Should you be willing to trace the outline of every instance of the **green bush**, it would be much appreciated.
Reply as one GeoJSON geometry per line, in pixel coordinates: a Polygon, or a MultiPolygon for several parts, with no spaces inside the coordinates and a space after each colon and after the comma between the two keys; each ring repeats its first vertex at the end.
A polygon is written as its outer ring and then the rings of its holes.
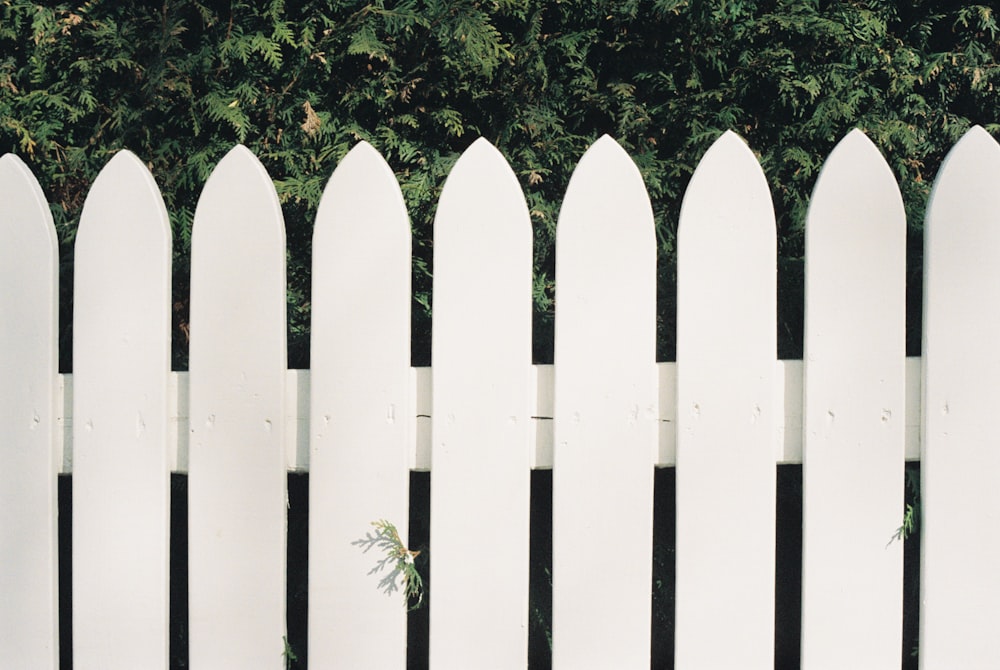
{"type": "Polygon", "coordinates": [[[722,131],[734,128],[757,151],[771,185],[778,213],[780,290],[779,354],[801,356],[802,226],[811,188],[826,155],[849,129],[860,126],[880,146],[900,181],[911,225],[909,352],[919,350],[920,229],[929,186],[945,152],[974,122],[997,134],[1000,74],[997,20],[989,6],[960,6],[941,0],[737,0],[720,4],[695,0],[449,0],[254,2],[225,0],[66,4],[0,0],[0,150],[17,152],[30,164],[52,204],[64,256],[62,369],[70,369],[69,326],[73,236],[86,191],[112,153],[126,147],[147,161],[165,196],[176,239],[174,366],[186,366],[187,265],[192,217],[197,197],[211,169],[233,143],[244,142],[260,157],[273,177],[285,210],[289,247],[289,364],[308,366],[309,262],[312,219],[326,179],[352,145],[363,138],[380,150],[394,169],[411,212],[414,233],[415,323],[414,363],[428,363],[432,218],[443,181],[460,152],[481,134],[500,147],[521,179],[535,228],[536,361],[551,360],[555,222],[569,175],[585,148],[602,133],[612,134],[631,154],[646,180],[655,211],[660,251],[660,359],[673,358],[675,235],[682,192],[700,156],[722,131]]]}

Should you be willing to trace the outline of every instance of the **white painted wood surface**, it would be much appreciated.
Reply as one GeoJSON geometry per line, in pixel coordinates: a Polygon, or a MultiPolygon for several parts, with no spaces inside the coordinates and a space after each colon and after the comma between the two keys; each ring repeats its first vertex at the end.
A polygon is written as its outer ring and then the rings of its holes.
{"type": "Polygon", "coordinates": [[[890,541],[900,524],[904,487],[905,326],[906,222],[902,200],[893,174],[875,145],[859,130],[853,130],[838,144],[825,163],[812,196],[806,227],[803,500],[802,669],[885,668],[899,666],[902,643],[903,564],[902,543],[890,541]]]}
{"type": "Polygon", "coordinates": [[[286,529],[286,463],[283,449],[286,340],[285,238],[281,211],[272,182],[256,157],[246,148],[238,145],[221,160],[208,180],[198,204],[193,227],[191,279],[189,538],[189,581],[190,663],[195,670],[272,668],[284,668],[286,529]]]}
{"type": "Polygon", "coordinates": [[[25,164],[11,153],[0,157],[0,429],[4,435],[0,441],[0,660],[11,668],[57,668],[59,655],[58,610],[56,475],[60,465],[54,445],[56,408],[58,305],[58,249],[52,217],[39,184],[25,164]]]}
{"type": "Polygon", "coordinates": [[[532,231],[528,211],[516,177],[501,153],[484,139],[477,140],[460,158],[446,180],[435,219],[432,341],[433,379],[431,526],[430,668],[441,670],[470,667],[508,669],[527,667],[527,638],[530,476],[529,447],[530,424],[532,231]]]}
{"type": "Polygon", "coordinates": [[[377,585],[391,570],[369,575],[383,555],[374,550],[365,552],[353,542],[374,532],[371,523],[384,518],[395,525],[406,543],[409,508],[408,436],[412,421],[410,366],[411,235],[407,210],[392,170],[370,144],[360,143],[346,156],[331,177],[319,207],[313,241],[311,352],[311,447],[310,452],[309,663],[318,667],[373,668],[404,668],[406,661],[406,606],[399,592],[388,596],[377,585]]]}
{"type": "Polygon", "coordinates": [[[73,668],[100,669],[168,668],[170,472],[167,453],[167,391],[170,368],[170,322],[172,243],[168,215],[152,175],[134,154],[122,150],[101,170],[85,202],[75,243],[74,296],[74,399],[73,558],[73,668]]]}
{"type": "Polygon", "coordinates": [[[957,668],[982,669],[1000,667],[1000,650],[996,633],[1000,624],[1000,535],[996,531],[1000,516],[1000,496],[996,495],[1000,456],[995,419],[1000,402],[1000,261],[1000,147],[984,129],[975,126],[951,149],[936,179],[926,217],[924,267],[924,424],[922,462],[922,504],[920,661],[922,669],[957,668]]]}
{"type": "Polygon", "coordinates": [[[738,668],[746,670],[773,668],[775,513],[776,242],[774,216],[768,185],[756,157],[738,136],[728,131],[713,144],[696,169],[683,199],[678,234],[677,337],[676,619],[675,628],[675,660],[677,669],[738,668]]]}
{"type": "Polygon", "coordinates": [[[650,653],[653,471],[657,432],[657,376],[655,364],[656,254],[652,212],[640,173],[629,157],[613,139],[604,135],[583,156],[570,181],[557,226],[557,297],[555,343],[555,445],[553,479],[553,668],[558,670],[596,668],[649,668],[650,653]]]}
{"type": "MultiPolygon", "coordinates": [[[[529,270],[508,281],[490,220],[527,220],[508,166],[484,159],[473,197],[487,214],[448,194],[454,246],[470,243],[473,261],[441,262],[438,280],[489,283],[472,301],[439,289],[457,324],[435,343],[435,384],[429,368],[407,370],[404,429],[389,426],[399,381],[374,382],[389,354],[362,370],[360,358],[341,351],[340,373],[321,372],[326,346],[317,339],[315,400],[309,372],[285,370],[284,235],[271,181],[245,148],[236,148],[208,183],[195,225],[192,373],[165,373],[169,277],[154,270],[170,261],[164,216],[97,216],[98,206],[120,213],[159,200],[149,174],[127,153],[112,160],[88,201],[77,261],[77,332],[77,373],[55,374],[56,242],[43,196],[24,166],[11,156],[0,159],[0,561],[0,658],[23,667],[54,667],[56,662],[55,467],[77,476],[78,667],[163,667],[167,624],[122,613],[141,597],[125,589],[145,567],[165,575],[166,515],[129,536],[121,564],[92,565],[122,518],[149,516],[145,497],[166,493],[166,470],[190,471],[192,667],[280,667],[284,629],[285,473],[316,467],[348,488],[362,478],[309,454],[309,421],[330,391],[350,410],[360,392],[337,378],[351,373],[385,392],[376,401],[380,431],[404,441],[401,469],[434,469],[435,541],[445,557],[435,570],[435,667],[523,666],[526,619],[527,468],[555,466],[555,667],[648,667],[650,466],[678,464],[677,667],[772,667],[774,463],[797,462],[807,423],[807,527],[841,532],[847,549],[823,552],[824,537],[806,530],[804,665],[810,667],[833,630],[846,658],[899,645],[893,577],[873,577],[864,570],[881,559],[898,566],[898,544],[872,549],[876,526],[886,545],[901,516],[898,440],[912,460],[920,443],[920,359],[905,359],[901,401],[899,350],[877,359],[872,351],[898,338],[902,319],[874,324],[899,306],[863,282],[876,267],[898,270],[900,250],[879,252],[879,224],[900,213],[889,196],[864,195],[889,180],[873,149],[853,134],[831,159],[815,199],[837,207],[810,224],[809,345],[805,386],[802,361],[774,362],[773,224],[766,184],[748,148],[729,133],[707,155],[688,189],[680,231],[678,364],[652,364],[653,310],[638,293],[654,292],[652,227],[647,251],[625,251],[649,217],[635,168],[609,139],[601,139],[580,166],[563,208],[560,238],[595,237],[603,247],[595,260],[561,240],[557,366],[530,366],[529,270]],[[875,406],[887,449],[863,449],[869,434],[843,440],[843,420],[860,413],[867,431],[875,406]],[[885,501],[857,482],[881,467],[887,472],[885,501]],[[610,291],[577,300],[565,273],[610,291]],[[523,313],[491,296],[521,281],[523,313]],[[153,240],[166,235],[162,255],[137,253],[134,238],[153,240]],[[436,438],[474,448],[430,454],[432,422],[436,438]],[[109,235],[111,260],[94,261],[85,250],[109,235]],[[831,493],[845,509],[824,510],[822,490],[844,480],[852,483],[831,493]],[[155,284],[162,299],[147,299],[147,282],[122,278],[125,266],[155,284]],[[155,442],[166,451],[127,449],[105,460],[107,449],[155,442]],[[621,261],[632,279],[615,284],[608,260],[621,261]],[[624,325],[628,310],[642,311],[650,328],[624,325]],[[151,472],[156,483],[140,491],[126,480],[151,472]],[[821,285],[834,277],[833,302],[821,308],[821,285]],[[611,222],[593,230],[564,225],[577,219],[611,222]],[[822,575],[847,578],[841,593],[823,585],[822,575]],[[611,383],[624,367],[637,372],[628,384],[611,383]],[[101,467],[113,473],[112,485],[95,487],[101,467]],[[823,348],[832,341],[852,343],[855,353],[823,348]],[[815,247],[849,259],[817,261],[815,247]],[[503,444],[481,461],[482,444],[503,444]],[[846,241],[851,223],[865,243],[846,241]],[[605,183],[592,176],[606,168],[615,174],[605,183]],[[825,405],[834,406],[832,424],[823,424],[825,405]],[[496,325],[507,308],[521,315],[496,325]],[[162,363],[143,373],[145,356],[162,363]],[[92,288],[116,276],[106,293],[92,288]],[[93,595],[109,574],[114,584],[93,595]],[[889,497],[900,500],[891,520],[889,497]]],[[[926,232],[922,649],[923,668],[991,668],[1000,664],[993,637],[1000,615],[999,548],[991,530],[1000,514],[992,482],[1000,464],[991,429],[1000,365],[1000,321],[991,305],[998,288],[1000,147],[980,128],[958,144],[941,171],[928,216],[926,232]]],[[[394,604],[383,630],[359,632],[358,648],[382,644],[362,635],[385,633],[398,659],[403,616],[394,604]]],[[[338,314],[316,305],[317,320],[329,319],[330,339],[378,340],[376,325],[338,333],[338,314]]],[[[378,206],[399,215],[398,194],[372,154],[365,160],[387,189],[378,206]]],[[[344,240],[333,244],[394,290],[398,286],[344,240]]],[[[338,267],[317,244],[317,282],[336,285],[338,267]]],[[[519,262],[530,269],[530,233],[526,224],[507,242],[528,249],[519,262]]],[[[311,638],[319,646],[330,627],[316,614],[311,638]]],[[[380,486],[399,470],[370,461],[380,486]]],[[[315,501],[316,517],[352,503],[315,501]]],[[[368,575],[358,597],[381,598],[368,575]]],[[[403,495],[402,475],[382,495],[403,495]]],[[[352,511],[365,528],[373,518],[359,506],[352,511]]],[[[480,143],[464,160],[495,151],[480,143]]],[[[166,602],[164,586],[146,604],[166,602]]],[[[343,197],[363,195],[352,182],[343,197]]]]}
{"type": "MultiPolygon", "coordinates": [[[[779,410],[775,435],[776,464],[798,464],[802,462],[802,383],[803,365],[801,360],[778,360],[775,405],[779,410]]],[[[285,388],[285,452],[288,472],[309,472],[310,370],[287,370],[285,388]]],[[[551,469],[553,461],[554,367],[549,364],[533,365],[532,431],[530,439],[531,469],[551,469]]],[[[430,471],[431,375],[431,367],[410,367],[410,385],[413,411],[407,418],[411,426],[407,439],[407,462],[410,469],[416,471],[430,471]]],[[[676,463],[676,363],[659,361],[656,365],[658,375],[660,414],[656,467],[673,467],[676,463]]],[[[172,372],[170,380],[170,428],[168,433],[171,468],[173,472],[187,473],[189,441],[188,372],[172,372]]],[[[918,461],[920,454],[921,358],[909,356],[905,362],[906,392],[905,417],[906,461],[918,461]]],[[[58,398],[54,442],[61,475],[72,472],[72,396],[72,374],[59,375],[56,394],[58,398]]]]}

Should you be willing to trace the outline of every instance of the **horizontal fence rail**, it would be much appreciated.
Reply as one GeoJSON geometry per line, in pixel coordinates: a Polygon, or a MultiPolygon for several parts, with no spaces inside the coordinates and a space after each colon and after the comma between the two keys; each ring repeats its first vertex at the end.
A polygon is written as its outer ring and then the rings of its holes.
{"type": "Polygon", "coordinates": [[[73,373],[57,375],[59,252],[51,215],[36,179],[15,155],[0,156],[0,666],[55,669],[61,644],[71,646],[76,669],[169,668],[171,472],[188,475],[186,530],[190,667],[279,669],[286,664],[289,473],[309,472],[309,662],[315,667],[406,667],[408,624],[396,573],[380,584],[358,542],[390,541],[400,572],[408,566],[410,472],[432,471],[429,665],[433,669],[527,667],[530,549],[535,539],[531,470],[551,469],[551,667],[647,669],[658,637],[650,606],[657,468],[675,468],[674,658],[677,669],[774,668],[776,627],[777,465],[802,463],[801,658],[803,668],[898,666],[902,635],[903,549],[891,539],[903,515],[905,462],[921,461],[920,652],[922,667],[1000,668],[1000,550],[995,411],[1000,402],[1000,144],[976,126],[952,148],[936,179],[924,227],[922,357],[904,357],[906,224],[897,183],[877,147],[859,130],[846,135],[823,166],[806,219],[804,361],[776,360],[775,219],[768,183],[752,150],[733,132],[722,134],[699,163],[683,198],[677,241],[677,362],[656,363],[656,243],[650,202],[637,167],[617,143],[605,135],[580,158],[558,220],[554,365],[531,365],[532,223],[515,174],[500,151],[481,138],[458,159],[444,187],[434,223],[433,368],[410,367],[411,233],[403,196],[388,164],[364,142],[341,160],[321,199],[313,235],[311,370],[287,370],[286,229],[272,180],[252,151],[238,145],[220,161],[202,191],[192,230],[190,372],[170,372],[171,230],[160,192],[141,159],[124,150],[109,161],[87,195],[75,244],[73,373]],[[59,612],[57,476],[72,475],[72,612],[59,612]],[[72,615],[73,640],[59,639],[59,621],[72,615]],[[369,523],[393,523],[397,534],[374,535],[369,523]]]}
{"type": "MultiPolygon", "coordinates": [[[[777,360],[776,367],[775,403],[780,409],[774,444],[775,464],[802,464],[802,406],[803,362],[799,360],[777,360]]],[[[310,370],[288,370],[285,386],[285,435],[283,441],[288,472],[308,472],[310,468],[309,432],[310,428],[310,370]]],[[[532,365],[531,403],[530,464],[531,469],[552,469],[553,463],[554,365],[532,365]]],[[[412,427],[407,436],[407,466],[412,471],[431,471],[432,367],[411,367],[408,372],[413,406],[406,417],[412,427]]],[[[172,372],[169,379],[167,448],[171,472],[187,473],[190,429],[188,372],[172,372]]],[[[676,362],[654,363],[659,386],[659,427],[657,449],[651,460],[653,467],[676,467],[676,362]]],[[[61,475],[73,472],[73,374],[59,374],[56,383],[58,400],[51,427],[61,475]]],[[[921,358],[910,357],[905,360],[906,398],[904,417],[906,438],[905,457],[907,461],[919,461],[920,455],[921,358]]]]}

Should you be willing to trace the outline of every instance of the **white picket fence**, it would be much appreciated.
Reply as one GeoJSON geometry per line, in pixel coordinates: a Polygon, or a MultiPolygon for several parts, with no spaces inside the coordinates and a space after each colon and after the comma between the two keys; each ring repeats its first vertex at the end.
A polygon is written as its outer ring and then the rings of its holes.
{"type": "Polygon", "coordinates": [[[286,371],[285,243],[281,210],[270,177],[249,150],[237,146],[220,162],[204,188],[193,225],[190,373],[170,373],[171,233],[159,191],[144,165],[128,151],[114,156],[92,186],[75,241],[74,374],[56,374],[58,255],[49,208],[35,179],[13,154],[0,159],[0,661],[4,668],[55,668],[60,644],[73,644],[74,668],[103,670],[168,668],[169,473],[188,471],[190,666],[197,669],[283,667],[287,469],[310,471],[308,656],[312,668],[405,668],[405,608],[376,588],[372,558],[352,544],[378,519],[392,520],[406,538],[409,470],[431,468],[431,668],[525,668],[527,647],[530,468],[553,468],[553,668],[649,668],[654,467],[676,466],[676,668],[773,668],[776,462],[804,463],[802,668],[899,668],[902,642],[902,547],[890,538],[902,519],[904,458],[921,459],[923,491],[920,657],[922,668],[1000,668],[1000,495],[1000,446],[994,436],[1000,379],[1000,145],[976,127],[956,145],[939,173],[926,220],[923,358],[906,361],[904,347],[905,218],[897,183],[878,150],[859,130],[848,134],[828,159],[815,190],[807,222],[805,361],[776,361],[776,238],[770,191],[755,156],[735,134],[725,133],[704,156],[684,196],[679,230],[677,363],[655,363],[656,257],[652,212],[640,173],[615,141],[603,137],[583,156],[568,188],[558,224],[555,365],[531,365],[532,224],[515,175],[499,151],[481,139],[454,166],[439,203],[434,232],[433,371],[409,367],[411,242],[407,212],[392,172],[377,152],[363,142],[348,154],[331,178],[317,215],[313,249],[311,371],[286,371]],[[58,640],[56,474],[73,472],[73,640],[58,640]]]}

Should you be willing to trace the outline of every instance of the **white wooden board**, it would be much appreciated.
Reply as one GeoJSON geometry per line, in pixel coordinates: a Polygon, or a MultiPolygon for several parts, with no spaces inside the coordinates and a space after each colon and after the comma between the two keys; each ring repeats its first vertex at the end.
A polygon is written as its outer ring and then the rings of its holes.
{"type": "Polygon", "coordinates": [[[286,529],[286,463],[283,449],[286,352],[285,236],[281,211],[272,182],[255,156],[243,146],[236,146],[222,159],[208,180],[198,204],[193,227],[191,281],[189,537],[189,586],[190,658],[192,669],[284,668],[286,529]]]}
{"type": "Polygon", "coordinates": [[[528,211],[518,181],[502,155],[484,139],[478,140],[463,154],[448,177],[439,203],[435,223],[432,344],[433,376],[431,539],[430,667],[434,669],[469,668],[513,669],[527,666],[527,643],[530,462],[531,325],[532,233],[528,211]]]}
{"type": "Polygon", "coordinates": [[[395,524],[405,543],[407,537],[409,477],[407,440],[412,416],[410,365],[411,238],[409,220],[400,190],[391,169],[373,147],[362,142],[343,159],[327,186],[319,208],[313,240],[311,355],[311,381],[309,662],[320,667],[404,668],[406,660],[406,607],[400,593],[386,594],[377,585],[391,570],[369,575],[383,555],[374,550],[365,553],[354,542],[374,532],[371,523],[383,519],[395,524]]]}
{"type": "Polygon", "coordinates": [[[167,395],[170,366],[170,321],[172,242],[168,216],[152,175],[134,154],[122,150],[102,169],[85,202],[75,244],[73,349],[74,387],[73,558],[73,667],[103,669],[168,668],[170,471],[167,450],[167,395]]]}
{"type": "Polygon", "coordinates": [[[657,370],[655,365],[656,251],[652,212],[640,173],[625,151],[611,137],[603,136],[588,150],[573,173],[560,214],[557,232],[555,354],[555,394],[553,488],[553,668],[560,670],[594,668],[649,668],[650,657],[653,469],[657,448],[657,370]]]}
{"type": "Polygon", "coordinates": [[[852,131],[837,145],[822,169],[812,197],[806,225],[806,259],[803,472],[802,668],[806,669],[860,667],[887,668],[899,665],[902,641],[903,544],[890,540],[900,525],[904,492],[905,322],[906,223],[902,200],[893,174],[875,145],[859,130],[852,131]]]}
{"type": "Polygon", "coordinates": [[[929,204],[925,228],[924,281],[924,414],[922,464],[922,499],[920,663],[922,668],[1000,668],[1000,645],[996,644],[1000,621],[1000,532],[1000,498],[997,494],[1000,455],[995,420],[1000,402],[1000,231],[1000,145],[983,129],[975,126],[954,147],[940,169],[929,204]]]}
{"type": "Polygon", "coordinates": [[[774,401],[776,382],[776,242],[774,216],[768,185],[754,154],[738,136],[728,131],[713,144],[696,169],[683,199],[678,234],[677,332],[677,482],[675,663],[679,670],[698,668],[773,669],[775,514],[775,428],[779,414],[774,401]]]}
{"type": "Polygon", "coordinates": [[[14,668],[57,668],[59,655],[58,624],[56,474],[60,465],[53,447],[57,393],[58,255],[55,231],[44,195],[30,170],[13,153],[0,157],[0,660],[14,668]]]}

